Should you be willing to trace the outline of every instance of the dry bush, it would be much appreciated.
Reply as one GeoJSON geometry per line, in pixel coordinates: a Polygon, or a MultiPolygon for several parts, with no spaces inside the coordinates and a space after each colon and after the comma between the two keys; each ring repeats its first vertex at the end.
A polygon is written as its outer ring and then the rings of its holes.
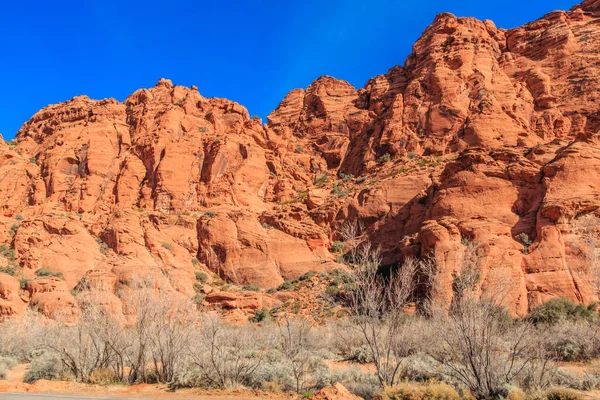
{"type": "Polygon", "coordinates": [[[201,320],[200,324],[188,346],[188,351],[193,363],[198,369],[198,381],[207,386],[218,388],[237,388],[251,383],[253,374],[264,363],[267,349],[273,346],[273,340],[271,335],[267,333],[265,329],[251,325],[244,327],[228,326],[216,317],[206,317],[201,320]]]}
{"type": "Polygon", "coordinates": [[[0,380],[6,379],[6,376],[8,372],[9,371],[17,364],[17,360],[11,357],[0,356],[0,380]]]}
{"type": "MultiPolygon", "coordinates": [[[[444,374],[467,388],[479,399],[502,398],[508,394],[509,385],[519,380],[524,381],[531,387],[546,387],[549,381],[548,377],[554,367],[550,355],[539,340],[539,335],[532,324],[522,321],[513,321],[502,306],[507,287],[507,281],[501,276],[487,276],[488,289],[484,297],[478,292],[480,258],[477,246],[467,241],[460,273],[454,279],[454,295],[450,304],[437,304],[433,300],[428,307],[433,316],[436,334],[438,346],[431,346],[427,352],[444,367],[444,374]]],[[[435,276],[429,276],[430,284],[436,285],[436,270],[431,270],[435,276]]]]}
{"type": "Polygon", "coordinates": [[[55,380],[63,379],[68,377],[68,373],[65,369],[58,356],[53,352],[46,349],[39,349],[31,352],[30,366],[24,378],[24,382],[31,383],[41,379],[50,380],[55,380]]]}
{"type": "Polygon", "coordinates": [[[335,370],[331,375],[331,384],[340,383],[346,387],[351,393],[364,399],[369,400],[379,395],[381,390],[379,381],[375,375],[364,371],[358,367],[354,366],[349,366],[344,368],[335,370]]]}
{"type": "Polygon", "coordinates": [[[17,318],[7,320],[0,324],[0,356],[5,356],[14,358],[21,362],[25,362],[30,360],[30,352],[38,346],[41,340],[44,335],[45,327],[48,322],[41,314],[29,309],[23,315],[17,318]]]}
{"type": "Polygon", "coordinates": [[[554,388],[549,390],[544,393],[545,399],[550,400],[581,400],[585,397],[573,390],[562,388],[554,388]]]}
{"type": "Polygon", "coordinates": [[[404,311],[405,306],[413,299],[416,275],[419,265],[415,260],[409,259],[396,271],[392,271],[387,279],[380,272],[380,258],[379,249],[374,249],[365,237],[362,227],[357,224],[346,224],[342,229],[342,235],[346,244],[350,249],[346,258],[350,271],[350,283],[347,288],[347,301],[352,315],[346,329],[354,329],[359,332],[370,354],[369,358],[374,363],[377,376],[381,386],[392,385],[398,381],[401,362],[412,350],[406,343],[406,336],[403,329],[408,319],[404,311]]]}
{"type": "Polygon", "coordinates": [[[593,359],[600,355],[600,347],[598,327],[596,323],[588,321],[575,321],[563,320],[562,322],[551,326],[540,328],[540,331],[546,331],[546,340],[544,344],[547,350],[556,360],[565,361],[584,361],[593,359]]]}
{"type": "Polygon", "coordinates": [[[291,370],[294,381],[294,389],[298,394],[310,388],[317,389],[326,385],[328,378],[327,374],[319,373],[324,371],[322,361],[316,357],[313,352],[315,349],[315,342],[311,324],[306,319],[291,319],[286,315],[283,321],[279,321],[276,338],[275,347],[291,370]]]}
{"type": "Polygon", "coordinates": [[[384,388],[381,394],[382,400],[460,400],[462,398],[456,390],[447,384],[431,381],[423,385],[418,385],[406,383],[402,383],[397,385],[384,388]]]}

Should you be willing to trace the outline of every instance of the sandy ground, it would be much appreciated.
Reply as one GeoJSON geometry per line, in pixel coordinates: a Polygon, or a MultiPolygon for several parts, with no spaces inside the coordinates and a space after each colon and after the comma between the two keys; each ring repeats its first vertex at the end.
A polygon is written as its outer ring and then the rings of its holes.
{"type": "Polygon", "coordinates": [[[292,395],[267,393],[256,391],[239,390],[235,391],[209,391],[197,389],[183,389],[171,393],[166,385],[137,384],[128,386],[124,385],[86,385],[73,382],[40,380],[32,384],[23,383],[23,379],[28,369],[28,364],[18,364],[8,374],[6,380],[0,381],[0,399],[44,400],[49,399],[83,399],[87,398],[100,399],[175,399],[184,400],[188,399],[201,400],[231,400],[254,399],[288,400],[296,398],[292,395]]]}

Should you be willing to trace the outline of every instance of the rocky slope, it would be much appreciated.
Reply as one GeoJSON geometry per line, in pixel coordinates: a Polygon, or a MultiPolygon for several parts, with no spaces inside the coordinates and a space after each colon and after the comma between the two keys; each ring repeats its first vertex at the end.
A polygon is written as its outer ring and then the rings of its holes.
{"type": "Polygon", "coordinates": [[[113,99],[93,100],[83,96],[39,110],[20,130],[15,141],[0,144],[0,268],[9,273],[0,273],[0,316],[16,315],[31,305],[50,315],[56,312],[78,313],[73,295],[84,286],[105,290],[107,305],[119,311],[120,299],[137,279],[153,278],[165,290],[191,297],[196,294],[196,273],[206,274],[206,299],[246,310],[281,303],[276,295],[251,293],[225,294],[214,288],[221,279],[238,285],[251,284],[268,290],[309,271],[331,271],[339,266],[331,247],[344,221],[361,221],[374,244],[381,245],[385,264],[396,265],[406,257],[434,254],[441,263],[443,289],[448,297],[466,241],[478,242],[483,271],[481,291],[491,291],[493,276],[502,275],[509,283],[507,302],[515,313],[523,314],[531,307],[556,295],[587,303],[596,297],[586,278],[576,267],[582,263],[573,229],[578,219],[600,207],[600,56],[600,0],[588,0],[567,12],[557,11],[527,25],[506,31],[489,22],[442,13],[423,33],[403,67],[397,66],[357,90],[345,81],[323,76],[306,88],[291,91],[263,125],[242,106],[228,100],[203,97],[196,87],[186,88],[162,79],[154,88],[138,90],[121,103],[113,99]]]}

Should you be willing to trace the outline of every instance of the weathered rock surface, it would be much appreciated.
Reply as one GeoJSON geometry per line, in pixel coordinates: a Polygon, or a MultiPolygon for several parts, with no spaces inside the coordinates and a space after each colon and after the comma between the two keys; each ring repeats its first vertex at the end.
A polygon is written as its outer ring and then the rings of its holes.
{"type": "MultiPolygon", "coordinates": [[[[581,264],[572,230],[582,216],[597,212],[600,206],[600,117],[598,111],[600,71],[597,50],[600,43],[600,2],[588,0],[567,12],[557,11],[527,25],[506,31],[489,22],[440,14],[417,42],[403,67],[397,66],[358,89],[333,77],[321,77],[305,89],[293,89],[262,125],[242,106],[229,100],[203,97],[196,88],[189,89],[161,79],[154,88],[138,90],[121,103],[113,99],[93,100],[83,96],[39,110],[19,131],[15,142],[0,144],[0,269],[16,276],[0,273],[0,317],[19,314],[30,304],[50,315],[56,312],[78,313],[71,291],[84,284],[106,292],[112,309],[118,310],[118,294],[139,278],[151,278],[191,298],[197,291],[196,273],[206,273],[208,287],[222,279],[238,285],[251,284],[268,290],[311,271],[329,271],[339,266],[329,249],[345,221],[361,221],[374,244],[381,246],[385,264],[400,265],[405,257],[434,254],[442,264],[442,290],[451,297],[452,279],[458,271],[466,240],[478,242],[482,268],[482,293],[490,290],[497,275],[509,281],[508,303],[513,312],[523,314],[531,307],[556,295],[587,303],[596,298],[585,276],[572,266],[581,264]],[[36,278],[40,270],[49,270],[58,277],[36,278]]],[[[202,301],[247,311],[277,305],[275,298],[264,293],[248,296],[214,291],[202,301]]]]}
{"type": "Polygon", "coordinates": [[[329,386],[322,389],[315,393],[313,398],[319,400],[361,400],[362,398],[351,393],[340,383],[336,383],[335,385],[329,386]]]}

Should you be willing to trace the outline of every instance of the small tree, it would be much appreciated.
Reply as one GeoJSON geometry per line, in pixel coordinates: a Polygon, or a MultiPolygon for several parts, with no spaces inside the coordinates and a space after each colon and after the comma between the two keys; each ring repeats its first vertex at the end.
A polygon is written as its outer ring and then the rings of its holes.
{"type": "Polygon", "coordinates": [[[235,388],[247,384],[256,370],[264,363],[266,351],[272,344],[270,337],[263,335],[254,325],[242,328],[225,325],[219,318],[206,316],[202,319],[193,339],[189,342],[188,351],[194,364],[199,370],[201,380],[210,386],[221,388],[235,388]]]}
{"type": "Polygon", "coordinates": [[[413,259],[409,259],[396,271],[391,271],[388,279],[379,272],[380,262],[380,249],[373,249],[369,241],[364,237],[362,225],[354,224],[343,226],[342,235],[350,248],[347,260],[351,272],[350,276],[351,282],[347,288],[348,303],[351,313],[352,326],[360,332],[374,362],[378,379],[381,386],[389,386],[397,383],[402,359],[412,351],[402,329],[408,318],[404,311],[405,307],[413,298],[418,263],[413,259]]]}
{"type": "Polygon", "coordinates": [[[286,315],[283,320],[278,322],[278,331],[276,347],[290,367],[294,378],[296,392],[300,393],[304,391],[308,380],[316,368],[313,357],[310,350],[312,346],[312,327],[306,319],[300,319],[292,320],[286,315]]]}
{"type": "MultiPolygon", "coordinates": [[[[429,308],[436,326],[437,346],[431,346],[427,352],[445,367],[445,374],[464,385],[479,399],[502,398],[507,395],[507,386],[512,383],[521,379],[527,380],[533,386],[542,386],[552,365],[547,352],[537,351],[539,344],[535,339],[533,326],[525,321],[514,321],[503,306],[508,282],[501,276],[495,276],[490,272],[487,277],[488,289],[484,295],[479,294],[478,287],[481,274],[480,267],[479,244],[465,240],[459,267],[460,271],[455,277],[453,283],[453,294],[450,305],[443,303],[448,300],[442,296],[431,297],[429,308]]],[[[440,267],[433,263],[426,270],[434,275],[428,277],[431,287],[440,287],[436,279],[440,267]]]]}

